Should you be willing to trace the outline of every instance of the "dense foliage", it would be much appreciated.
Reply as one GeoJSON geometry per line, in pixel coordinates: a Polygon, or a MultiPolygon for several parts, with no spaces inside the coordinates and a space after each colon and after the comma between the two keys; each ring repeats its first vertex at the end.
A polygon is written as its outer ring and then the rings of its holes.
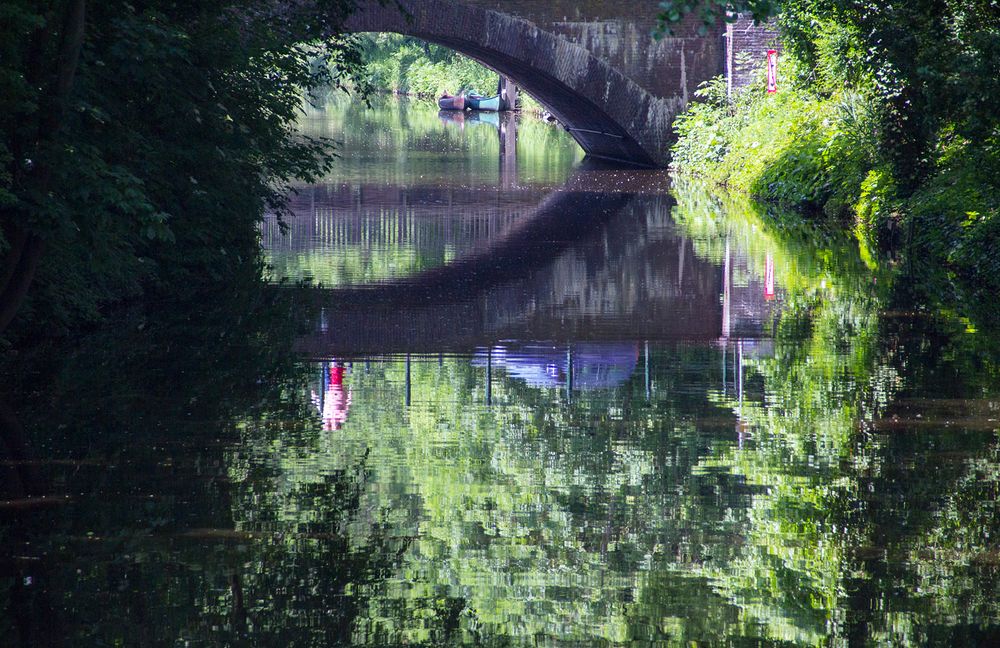
{"type": "MultiPolygon", "coordinates": [[[[415,38],[388,33],[361,35],[360,43],[365,72],[361,76],[370,89],[380,92],[413,95],[418,97],[434,99],[446,93],[477,92],[484,95],[494,94],[498,86],[498,76],[496,72],[453,50],[415,38]]],[[[532,98],[523,92],[519,96],[520,109],[541,112],[541,106],[532,98]]]]}
{"type": "MultiPolygon", "coordinates": [[[[675,164],[762,197],[822,209],[829,215],[852,219],[865,253],[891,250],[904,251],[912,274],[920,276],[927,293],[974,297],[977,304],[1000,288],[1000,257],[993,244],[1000,221],[997,187],[1000,167],[1000,116],[992,106],[1000,89],[1000,13],[992,2],[913,2],[888,4],[845,0],[789,0],[778,4],[734,3],[728,8],[752,12],[761,20],[777,12],[784,50],[779,94],[767,97],[758,83],[738,96],[729,99],[716,82],[700,92],[705,102],[694,106],[677,124],[681,139],[675,151],[675,164]]],[[[677,10],[663,12],[665,26],[683,17],[683,3],[665,3],[677,10]]]]}
{"type": "Polygon", "coordinates": [[[388,33],[366,34],[361,37],[362,50],[365,63],[365,78],[374,90],[435,98],[444,93],[456,94],[463,91],[477,91],[482,94],[492,94],[497,87],[498,77],[496,73],[453,50],[414,38],[388,33]]]}
{"type": "Polygon", "coordinates": [[[22,328],[40,324],[49,332],[96,316],[101,305],[151,290],[189,290],[232,273],[238,266],[258,263],[257,225],[266,210],[280,210],[290,180],[311,178],[328,167],[333,154],[327,143],[295,134],[303,90],[326,84],[338,85],[358,61],[355,41],[335,34],[351,4],[343,0],[326,0],[306,4],[220,0],[207,2],[14,0],[0,8],[0,249],[5,253],[0,277],[1,331],[29,295],[20,319],[22,328]],[[328,65],[315,65],[316,57],[327,59],[328,65]]]}
{"type": "MultiPolygon", "coordinates": [[[[869,105],[856,93],[841,93],[834,99],[818,97],[798,87],[786,90],[773,97],[765,93],[763,84],[755,84],[729,100],[724,80],[719,78],[703,86],[697,93],[699,100],[677,119],[675,126],[680,137],[673,151],[673,160],[676,168],[696,171],[732,189],[825,213],[834,218],[850,219],[861,188],[873,163],[875,145],[861,124],[869,119],[869,105]]],[[[865,206],[875,200],[876,185],[869,183],[865,206]]],[[[868,230],[863,230],[861,240],[868,241],[868,230]]]]}
{"type": "Polygon", "coordinates": [[[750,12],[759,20],[765,20],[774,15],[779,9],[781,0],[740,0],[734,3],[727,0],[662,0],[658,6],[659,11],[658,16],[659,23],[657,31],[660,35],[672,33],[672,27],[691,14],[696,14],[701,21],[703,26],[702,31],[719,21],[734,22],[737,12],[744,11],[750,12]]]}

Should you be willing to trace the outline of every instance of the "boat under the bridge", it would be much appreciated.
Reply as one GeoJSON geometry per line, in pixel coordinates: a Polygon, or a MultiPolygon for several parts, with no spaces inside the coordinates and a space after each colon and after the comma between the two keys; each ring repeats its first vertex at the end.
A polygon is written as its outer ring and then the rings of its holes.
{"type": "Polygon", "coordinates": [[[495,95],[491,97],[486,97],[476,94],[464,95],[460,94],[456,96],[446,94],[438,99],[438,105],[441,110],[448,110],[461,111],[466,110],[495,112],[505,109],[500,94],[495,95]]]}

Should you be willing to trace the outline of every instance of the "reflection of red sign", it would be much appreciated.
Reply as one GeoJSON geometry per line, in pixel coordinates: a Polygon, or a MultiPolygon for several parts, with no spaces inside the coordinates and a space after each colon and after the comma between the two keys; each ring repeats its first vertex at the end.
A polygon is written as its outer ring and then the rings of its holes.
{"type": "Polygon", "coordinates": [[[764,296],[766,300],[773,300],[775,295],[774,284],[774,265],[773,258],[769,253],[766,258],[766,262],[764,282],[764,296]]]}
{"type": "Polygon", "coordinates": [[[772,49],[767,51],[767,93],[772,94],[777,92],[777,62],[778,52],[772,49]]]}
{"type": "Polygon", "coordinates": [[[337,363],[329,368],[329,377],[322,406],[323,429],[327,431],[341,429],[347,418],[351,403],[351,390],[344,391],[344,384],[345,368],[337,363]]]}

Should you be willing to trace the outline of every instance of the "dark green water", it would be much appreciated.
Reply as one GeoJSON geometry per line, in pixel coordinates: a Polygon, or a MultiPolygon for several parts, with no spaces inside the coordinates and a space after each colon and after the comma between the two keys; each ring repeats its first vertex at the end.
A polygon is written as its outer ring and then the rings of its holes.
{"type": "Polygon", "coordinates": [[[222,285],[212,298],[132,312],[66,346],[16,354],[5,362],[0,509],[0,644],[16,646],[651,645],[995,645],[1000,626],[999,399],[996,342],[956,317],[913,308],[886,273],[865,267],[849,239],[808,229],[773,228],[758,207],[653,172],[616,169],[582,160],[564,132],[536,121],[519,124],[515,158],[502,158],[497,124],[442,122],[432,107],[387,102],[372,111],[337,104],[307,118],[304,129],[343,141],[343,159],[330,178],[297,194],[285,237],[272,218],[262,230],[272,280],[308,278],[322,287],[305,292],[280,284],[249,292],[222,285]]]}

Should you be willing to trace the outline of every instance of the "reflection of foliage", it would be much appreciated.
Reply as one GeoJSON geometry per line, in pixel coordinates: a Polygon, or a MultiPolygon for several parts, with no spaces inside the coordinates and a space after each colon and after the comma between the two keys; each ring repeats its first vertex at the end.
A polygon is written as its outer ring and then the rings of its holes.
{"type": "MultiPolygon", "coordinates": [[[[327,137],[342,144],[337,152],[342,156],[335,168],[325,179],[339,183],[384,183],[409,187],[417,180],[424,184],[438,183],[447,186],[466,184],[473,186],[495,185],[499,170],[499,140],[495,126],[467,122],[464,130],[441,122],[437,108],[399,97],[372,97],[371,108],[362,103],[340,99],[330,102],[321,110],[308,112],[299,124],[304,132],[315,137],[327,137]]],[[[518,120],[518,181],[531,184],[559,185],[568,177],[573,165],[583,157],[583,152],[565,131],[539,119],[521,115],[518,120]]]]}
{"type": "Polygon", "coordinates": [[[718,201],[689,184],[679,183],[677,218],[709,255],[726,241],[734,241],[751,259],[751,266],[762,267],[765,254],[773,259],[776,283],[784,289],[772,355],[745,360],[746,381],[763,380],[764,399],[738,402],[723,394],[717,396],[739,414],[745,443],[702,463],[701,469],[727,469],[758,489],[748,510],[745,545],[733,562],[710,565],[705,571],[718,591],[741,609],[741,614],[764,628],[766,637],[809,645],[819,645],[838,622],[846,591],[848,542],[855,540],[836,525],[857,485],[849,467],[866,456],[856,445],[857,421],[878,413],[868,406],[873,394],[881,394],[881,403],[895,391],[897,381],[891,373],[878,381],[873,369],[876,338],[878,334],[877,299],[868,296],[860,280],[864,269],[846,243],[828,234],[828,248],[819,250],[797,236],[790,218],[783,233],[766,226],[750,203],[729,203],[724,213],[718,201]]]}
{"type": "Polygon", "coordinates": [[[334,256],[329,249],[297,253],[280,249],[268,250],[269,273],[272,278],[297,282],[308,281],[327,286],[370,283],[414,275],[421,271],[445,265],[453,259],[449,249],[424,249],[412,242],[408,244],[403,242],[389,250],[387,245],[374,251],[363,242],[339,246],[334,256]]]}
{"type": "MultiPolygon", "coordinates": [[[[12,613],[0,622],[0,631],[11,645],[171,645],[186,641],[223,645],[312,645],[316,635],[348,644],[357,610],[364,607],[365,583],[375,583],[397,559],[398,543],[385,537],[377,521],[368,521],[365,534],[347,535],[346,526],[365,517],[356,497],[367,475],[360,464],[329,472],[314,486],[281,494],[264,462],[238,462],[243,453],[223,450],[240,439],[234,419],[266,436],[293,420],[318,426],[294,386],[304,379],[288,348],[296,326],[291,305],[238,287],[232,283],[198,299],[215,307],[198,317],[189,303],[171,303],[120,315],[116,326],[84,336],[74,348],[42,348],[18,357],[26,366],[8,366],[3,373],[6,390],[23,396],[19,413],[29,445],[19,451],[37,455],[44,470],[30,486],[34,492],[74,493],[74,500],[61,508],[30,509],[0,524],[0,542],[25,556],[0,578],[0,604],[12,613]],[[310,517],[290,526],[269,515],[267,503],[277,498],[286,507],[310,512],[310,517]],[[300,614],[306,609],[336,612],[324,624],[300,614]],[[245,479],[229,479],[245,465],[245,479]]],[[[248,283],[255,285],[255,266],[249,262],[248,283]]],[[[11,437],[2,429],[5,449],[11,437]]]]}
{"type": "MultiPolygon", "coordinates": [[[[235,483],[233,507],[235,534],[249,541],[241,564],[233,577],[243,601],[236,599],[236,588],[205,601],[209,615],[223,616],[230,611],[244,627],[242,632],[253,645],[315,646],[350,645],[359,629],[363,630],[366,601],[373,588],[390,574],[408,542],[387,536],[384,524],[360,508],[360,495],[367,479],[364,462],[345,470],[328,469],[311,481],[287,484],[287,476],[270,464],[269,456],[254,456],[253,451],[264,448],[250,444],[233,451],[228,464],[235,483]]],[[[244,438],[250,440],[267,433],[268,425],[245,428],[244,438]]],[[[299,453],[308,453],[310,442],[295,449],[299,453]]]]}
{"type": "MultiPolygon", "coordinates": [[[[492,407],[484,407],[484,374],[459,359],[411,363],[412,406],[404,407],[404,361],[356,365],[350,377],[356,400],[342,436],[308,461],[316,467],[350,464],[370,448],[371,485],[362,498],[365,511],[387,510],[390,533],[415,537],[393,577],[369,602],[370,644],[378,641],[433,642],[443,624],[460,629],[452,641],[605,641],[725,642],[740,637],[764,644],[839,645],[858,635],[913,644],[928,632],[957,637],[955,625],[976,617],[995,619],[989,596],[992,559],[986,542],[991,506],[988,463],[944,467],[934,458],[933,485],[898,499],[896,484],[923,481],[900,467],[927,453],[949,451],[946,445],[903,445],[875,433],[900,391],[934,383],[916,368],[943,362],[930,356],[911,366],[896,329],[878,313],[884,302],[849,240],[798,228],[793,219],[779,219],[783,229],[766,226],[753,210],[681,187],[676,217],[701,255],[722,261],[726,240],[757,269],[771,256],[781,299],[772,352],[748,351],[741,361],[747,390],[742,401],[722,385],[719,351],[699,347],[653,348],[650,403],[639,375],[608,392],[577,392],[570,401],[562,390],[532,388],[497,371],[492,382],[492,407]],[[975,494],[946,499],[925,494],[950,487],[986,496],[987,506],[975,509],[975,494]],[[885,559],[899,556],[928,565],[909,573],[885,559]],[[925,587],[919,595],[899,595],[902,582],[925,587]],[[973,607],[964,616],[949,595],[973,607]],[[957,520],[976,520],[971,536],[957,520]],[[944,557],[955,561],[932,568],[927,563],[944,557]],[[932,545],[956,545],[951,554],[932,545]],[[944,512],[941,525],[931,508],[944,512]]],[[[301,475],[300,460],[288,459],[285,475],[301,475]]],[[[962,365],[967,377],[982,370],[962,365]]],[[[959,347],[947,357],[968,357],[959,347]]]]}
{"type": "Polygon", "coordinates": [[[354,395],[349,419],[341,430],[324,433],[306,395],[309,372],[294,366],[288,349],[295,325],[287,303],[263,303],[236,289],[201,296],[218,309],[193,319],[181,303],[123,317],[114,331],[94,332],[72,354],[38,352],[23,361],[49,370],[3,372],[9,390],[25,398],[21,416],[37,449],[78,463],[45,467],[51,488],[80,494],[70,508],[34,511],[0,527],[4,546],[35,561],[13,562],[0,583],[0,603],[12,612],[0,622],[5,638],[32,624],[36,633],[21,643],[47,643],[168,645],[184,640],[215,645],[401,645],[691,644],[813,645],[979,643],[1000,623],[995,542],[998,529],[997,358],[995,344],[958,322],[879,312],[888,297],[871,292],[859,259],[842,256],[834,238],[818,250],[797,242],[792,226],[782,232],[763,226],[752,213],[681,188],[676,216],[702,255],[717,259],[727,237],[755,269],[770,253],[781,293],[772,351],[765,343],[651,345],[647,383],[644,355],[628,380],[607,389],[566,393],[565,387],[535,388],[495,367],[487,406],[485,369],[461,357],[413,360],[393,359],[352,364],[345,380],[354,395]],[[744,391],[733,390],[733,357],[742,369],[744,391]]]}
{"type": "MultiPolygon", "coordinates": [[[[916,644],[927,636],[962,637],[962,625],[997,618],[992,560],[988,549],[989,523],[971,510],[992,511],[997,502],[990,461],[969,461],[967,465],[948,465],[943,458],[954,446],[934,436],[916,445],[862,431],[876,428],[903,388],[940,395],[941,374],[950,377],[950,389],[958,393],[996,373],[993,363],[968,363],[971,357],[983,357],[982,342],[958,329],[946,334],[931,327],[903,327],[878,312],[887,297],[867,294],[864,270],[847,245],[837,246],[833,237],[823,250],[800,242],[795,218],[769,216],[767,223],[781,223],[780,231],[754,216],[755,207],[729,200],[725,220],[713,215],[712,200],[692,186],[680,184],[678,219],[708,254],[716,253],[721,238],[736,239],[751,256],[769,253],[774,258],[776,280],[785,290],[772,356],[750,358],[745,369],[748,381],[763,380],[763,399],[739,401],[720,395],[740,416],[745,443],[701,463],[697,470],[728,469],[758,489],[748,510],[745,545],[732,563],[716,563],[703,570],[718,591],[772,638],[802,644],[846,643],[857,631],[858,618],[865,619],[868,640],[916,644]],[[914,564],[915,572],[895,562],[914,564]],[[899,495],[900,483],[911,492],[899,495]]],[[[941,421],[955,415],[929,399],[905,416],[941,421]]],[[[957,447],[981,447],[995,442],[965,433],[957,447]]]]}
{"type": "MultiPolygon", "coordinates": [[[[305,132],[340,142],[343,157],[328,182],[368,185],[382,183],[425,188],[437,200],[452,187],[478,187],[496,182],[499,172],[499,141],[495,125],[467,123],[464,129],[441,123],[436,111],[400,98],[374,98],[372,108],[346,101],[330,101],[322,111],[312,111],[302,121],[305,132]],[[402,150],[405,164],[399,160],[402,150]],[[439,151],[450,151],[445,157],[439,151]]],[[[340,242],[334,250],[317,246],[307,251],[286,250],[277,239],[268,242],[267,255],[273,277],[294,280],[308,279],[327,285],[370,282],[401,277],[449,262],[461,251],[445,244],[441,231],[442,223],[470,216],[454,213],[442,203],[440,218],[426,218],[426,213],[414,214],[406,204],[386,205],[379,216],[379,234],[388,234],[376,242],[362,241],[340,242]]],[[[520,186],[543,188],[563,183],[583,153],[565,132],[537,119],[523,117],[517,123],[518,152],[517,179],[520,186]]],[[[510,210],[497,193],[496,210],[510,210]]],[[[332,221],[349,217],[347,213],[331,214],[332,221]]],[[[313,214],[305,213],[293,217],[311,221],[313,214]]]]}
{"type": "MultiPolygon", "coordinates": [[[[568,403],[562,391],[531,389],[513,379],[494,377],[492,393],[496,408],[483,409],[484,375],[461,360],[446,359],[440,368],[433,362],[413,362],[411,368],[412,406],[403,408],[404,361],[373,364],[364,371],[356,364],[350,379],[355,398],[345,436],[326,450],[332,454],[314,464],[344,463],[370,446],[373,485],[366,510],[388,509],[399,533],[416,535],[401,573],[371,607],[373,625],[393,641],[424,642],[442,613],[435,607],[442,598],[464,601],[459,619],[466,638],[507,637],[520,644],[534,636],[583,641],[623,641],[633,634],[630,610],[640,595],[638,576],[656,553],[681,542],[697,555],[697,546],[714,538],[721,520],[702,508],[693,520],[677,509],[685,494],[707,504],[698,491],[717,488],[717,478],[685,477],[705,449],[724,442],[714,433],[700,433],[684,419],[702,415],[703,399],[676,400],[671,389],[683,385],[685,376],[659,372],[652,403],[646,404],[638,376],[613,392],[581,392],[568,403]]],[[[678,358],[702,358],[704,353],[685,347],[653,356],[658,367],[683,366],[678,358]]],[[[704,361],[706,378],[715,379],[716,362],[704,361]]]]}
{"type": "Polygon", "coordinates": [[[952,624],[975,624],[987,619],[1000,619],[1000,559],[993,536],[1000,514],[1000,454],[994,443],[986,457],[970,457],[964,461],[963,472],[937,512],[935,524],[913,540],[907,560],[912,564],[911,577],[914,591],[919,591],[930,615],[946,619],[952,624]]]}

